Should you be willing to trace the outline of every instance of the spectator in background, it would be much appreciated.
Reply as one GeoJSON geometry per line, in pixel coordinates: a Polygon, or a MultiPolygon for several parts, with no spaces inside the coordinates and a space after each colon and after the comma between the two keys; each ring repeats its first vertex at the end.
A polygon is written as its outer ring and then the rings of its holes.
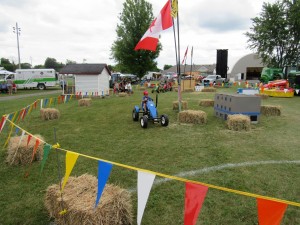
{"type": "Polygon", "coordinates": [[[13,85],[13,81],[11,79],[7,79],[7,84],[8,94],[11,95],[12,95],[13,85]]]}
{"type": "Polygon", "coordinates": [[[61,88],[65,93],[66,87],[67,89],[66,81],[63,79],[61,79],[60,84],[61,88]]]}

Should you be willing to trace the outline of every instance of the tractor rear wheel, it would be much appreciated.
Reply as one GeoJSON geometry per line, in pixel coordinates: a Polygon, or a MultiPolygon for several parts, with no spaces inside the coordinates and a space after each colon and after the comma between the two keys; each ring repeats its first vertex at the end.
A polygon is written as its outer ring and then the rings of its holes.
{"type": "Polygon", "coordinates": [[[148,124],[148,118],[145,114],[144,116],[140,118],[140,124],[142,128],[147,128],[148,124]]]}
{"type": "Polygon", "coordinates": [[[133,121],[138,121],[139,119],[139,113],[135,111],[137,110],[133,109],[132,114],[133,121]]]}
{"type": "Polygon", "coordinates": [[[169,122],[168,116],[166,115],[162,115],[161,118],[161,125],[164,126],[168,126],[169,122]]]}

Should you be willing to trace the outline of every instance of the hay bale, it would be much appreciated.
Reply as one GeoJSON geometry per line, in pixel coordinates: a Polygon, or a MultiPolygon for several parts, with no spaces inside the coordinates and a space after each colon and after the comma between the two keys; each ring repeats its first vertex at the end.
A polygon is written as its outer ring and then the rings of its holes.
{"type": "Polygon", "coordinates": [[[92,99],[90,98],[83,98],[78,101],[79,106],[90,106],[91,104],[92,99]]]}
{"type": "Polygon", "coordinates": [[[117,95],[120,97],[126,97],[128,94],[125,92],[121,92],[117,95]]]}
{"type": "Polygon", "coordinates": [[[243,131],[241,130],[249,131],[251,128],[251,122],[250,117],[245,115],[240,114],[237,114],[233,115],[228,115],[227,119],[227,123],[228,129],[236,131],[243,131]]]}
{"type": "Polygon", "coordinates": [[[61,196],[60,187],[57,183],[47,188],[45,199],[45,205],[51,217],[54,217],[57,224],[64,225],[70,224],[75,225],[90,224],[109,225],[116,224],[128,225],[132,224],[132,208],[131,197],[129,192],[117,186],[110,184],[106,184],[97,208],[95,208],[95,201],[97,193],[97,188],[98,182],[97,178],[91,175],[85,174],[78,177],[70,177],[64,189],[62,199],[61,196]],[[66,213],[63,215],[59,215],[62,210],[66,209],[66,213]]]}
{"type": "MultiPolygon", "coordinates": [[[[187,101],[181,101],[181,109],[186,110],[187,110],[188,106],[188,105],[187,101]]],[[[179,110],[179,102],[177,101],[173,101],[173,110],[179,110]]]]}
{"type": "Polygon", "coordinates": [[[258,94],[254,94],[257,96],[261,97],[261,99],[268,99],[269,97],[269,95],[262,93],[258,94]]]}
{"type": "Polygon", "coordinates": [[[281,106],[263,105],[265,106],[261,106],[261,114],[267,116],[281,116],[281,106]]]}
{"type": "MultiPolygon", "coordinates": [[[[31,163],[33,151],[34,147],[36,143],[36,139],[35,138],[31,138],[31,139],[27,146],[28,135],[24,135],[20,143],[21,136],[11,137],[8,144],[7,151],[7,155],[6,162],[10,164],[11,165],[26,165],[31,163]]],[[[38,147],[35,155],[33,159],[33,161],[38,161],[42,160],[43,156],[43,143],[40,143],[38,147]]],[[[34,135],[34,136],[43,141],[44,140],[42,136],[38,135],[34,135]]]]}
{"type": "Polygon", "coordinates": [[[200,101],[199,104],[201,106],[214,106],[214,100],[208,99],[204,99],[200,101]]]}
{"type": "Polygon", "coordinates": [[[185,110],[187,111],[183,111],[179,112],[178,117],[179,122],[185,123],[202,124],[206,124],[207,122],[207,116],[205,112],[204,111],[196,110],[185,110]]]}
{"type": "Polygon", "coordinates": [[[54,108],[43,108],[41,109],[40,110],[40,116],[42,120],[50,120],[59,119],[60,115],[60,114],[59,110],[58,110],[54,108]]]}
{"type": "Polygon", "coordinates": [[[205,87],[200,91],[203,92],[216,92],[216,88],[212,87],[205,87]]]}

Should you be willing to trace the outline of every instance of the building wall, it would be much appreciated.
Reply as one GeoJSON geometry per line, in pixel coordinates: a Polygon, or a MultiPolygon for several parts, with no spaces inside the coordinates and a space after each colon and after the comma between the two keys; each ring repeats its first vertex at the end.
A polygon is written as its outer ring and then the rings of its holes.
{"type": "Polygon", "coordinates": [[[230,74],[228,74],[228,78],[230,78],[234,80],[247,80],[247,68],[253,67],[251,68],[259,67],[257,68],[261,68],[265,66],[261,63],[261,59],[257,56],[259,55],[252,53],[254,54],[249,54],[239,59],[235,64],[232,69],[230,74]],[[242,74],[244,75],[242,78],[242,74]]]}
{"type": "Polygon", "coordinates": [[[97,91],[98,95],[104,95],[109,93],[109,75],[107,71],[99,75],[75,75],[75,88],[76,92],[80,92],[84,94],[87,92],[88,94],[93,93],[94,96],[97,91]]]}

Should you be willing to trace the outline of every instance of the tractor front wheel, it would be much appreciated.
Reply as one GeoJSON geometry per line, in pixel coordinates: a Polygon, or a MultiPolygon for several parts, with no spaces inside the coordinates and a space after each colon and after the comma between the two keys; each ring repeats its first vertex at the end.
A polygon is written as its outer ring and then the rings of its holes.
{"type": "Polygon", "coordinates": [[[132,114],[133,121],[138,121],[139,119],[139,113],[135,111],[137,110],[133,109],[132,114]]]}
{"type": "Polygon", "coordinates": [[[168,116],[166,115],[162,115],[161,118],[161,125],[164,126],[168,126],[169,122],[168,116]]]}
{"type": "Polygon", "coordinates": [[[148,124],[148,118],[145,114],[144,116],[140,118],[140,124],[142,128],[147,128],[148,124]]]}

